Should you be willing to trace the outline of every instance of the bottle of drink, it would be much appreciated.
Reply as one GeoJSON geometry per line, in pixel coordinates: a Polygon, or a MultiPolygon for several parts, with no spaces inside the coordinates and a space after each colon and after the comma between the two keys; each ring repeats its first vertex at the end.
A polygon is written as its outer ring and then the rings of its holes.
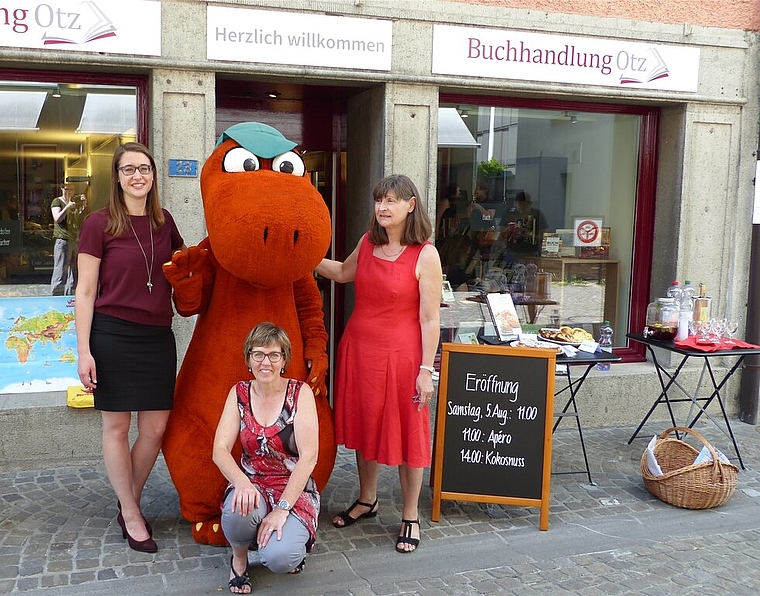
{"type": "Polygon", "coordinates": [[[696,292],[696,287],[692,286],[690,280],[686,280],[682,289],[681,294],[681,302],[680,306],[681,310],[693,310],[693,303],[692,301],[694,297],[696,292]]]}
{"type": "Polygon", "coordinates": [[[680,304],[682,293],[682,289],[679,284],[678,280],[674,280],[671,286],[667,288],[666,296],[670,298],[674,298],[677,305],[681,305],[680,304]]]}
{"type": "Polygon", "coordinates": [[[689,332],[689,323],[692,319],[692,311],[685,309],[682,307],[679,313],[678,326],[677,332],[675,337],[675,341],[682,341],[688,338],[689,332]]]}
{"type": "Polygon", "coordinates": [[[694,306],[693,309],[693,321],[708,321],[710,317],[710,312],[711,298],[706,296],[706,285],[703,283],[699,283],[699,295],[693,299],[694,306]]]}
{"type": "MultiPolygon", "coordinates": [[[[613,333],[613,329],[606,319],[600,329],[600,338],[598,343],[600,351],[612,354],[613,345],[612,341],[613,333]]],[[[610,371],[610,362],[601,362],[596,364],[597,371],[610,371]]]]}

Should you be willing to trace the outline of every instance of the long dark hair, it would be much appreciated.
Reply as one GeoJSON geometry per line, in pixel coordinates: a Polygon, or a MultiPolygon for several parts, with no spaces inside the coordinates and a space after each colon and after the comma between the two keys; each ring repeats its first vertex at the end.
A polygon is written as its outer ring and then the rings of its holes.
{"type": "Polygon", "coordinates": [[[119,146],[114,153],[111,172],[111,187],[108,207],[109,217],[105,230],[108,235],[119,236],[130,229],[130,218],[124,198],[123,190],[119,182],[119,173],[118,169],[121,157],[127,152],[136,152],[141,153],[147,157],[152,168],[153,176],[151,189],[148,193],[146,203],[146,212],[151,222],[153,229],[157,229],[164,224],[165,218],[160,203],[157,185],[157,177],[155,161],[149,149],[140,143],[134,142],[128,142],[119,146]]]}
{"type": "MultiPolygon", "coordinates": [[[[409,177],[399,174],[386,176],[378,182],[373,191],[373,201],[381,200],[392,190],[397,197],[408,202],[412,197],[416,198],[415,208],[407,216],[405,226],[400,243],[404,245],[421,244],[428,240],[432,232],[432,225],[426,211],[422,207],[421,201],[418,190],[409,177]]],[[[368,236],[371,243],[377,245],[387,245],[389,241],[386,230],[379,225],[373,212],[370,220],[368,236]]]]}

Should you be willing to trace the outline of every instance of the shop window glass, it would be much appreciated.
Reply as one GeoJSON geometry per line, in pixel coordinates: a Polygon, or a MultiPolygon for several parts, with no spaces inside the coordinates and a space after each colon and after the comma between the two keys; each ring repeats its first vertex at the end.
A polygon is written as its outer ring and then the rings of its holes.
{"type": "MultiPolygon", "coordinates": [[[[137,88],[132,86],[20,81],[0,81],[0,297],[50,295],[54,260],[54,224],[51,208],[53,199],[66,194],[78,203],[69,213],[64,224],[75,241],[79,225],[86,214],[106,204],[110,186],[110,166],[114,150],[120,143],[137,140],[137,88]]],[[[69,284],[66,293],[73,292],[73,284],[69,284]]]]}
{"type": "Polygon", "coordinates": [[[451,288],[473,298],[482,293],[507,290],[513,294],[524,330],[535,331],[541,327],[564,325],[586,328],[597,336],[600,324],[608,319],[616,330],[616,345],[624,345],[629,316],[634,248],[634,229],[642,122],[640,114],[442,103],[439,110],[438,188],[436,243],[451,288]]]}

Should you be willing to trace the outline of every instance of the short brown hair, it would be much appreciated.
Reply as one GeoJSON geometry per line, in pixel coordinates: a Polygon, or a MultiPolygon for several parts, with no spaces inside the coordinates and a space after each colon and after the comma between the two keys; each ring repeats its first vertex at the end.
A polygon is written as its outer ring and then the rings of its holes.
{"type": "Polygon", "coordinates": [[[280,348],[284,355],[284,363],[282,368],[286,368],[291,360],[292,356],[292,344],[285,330],[277,326],[270,322],[262,322],[253,328],[248,334],[243,345],[243,353],[246,364],[253,347],[275,346],[280,348]]]}
{"type": "MultiPolygon", "coordinates": [[[[427,213],[421,206],[421,202],[418,190],[409,177],[399,174],[385,177],[378,182],[373,191],[373,201],[381,200],[389,191],[393,191],[399,199],[408,201],[415,197],[417,202],[412,212],[408,214],[400,245],[422,244],[428,240],[432,232],[432,225],[427,213]]],[[[389,240],[386,231],[379,225],[373,212],[369,225],[368,238],[372,244],[381,245],[388,244],[389,240]]]]}

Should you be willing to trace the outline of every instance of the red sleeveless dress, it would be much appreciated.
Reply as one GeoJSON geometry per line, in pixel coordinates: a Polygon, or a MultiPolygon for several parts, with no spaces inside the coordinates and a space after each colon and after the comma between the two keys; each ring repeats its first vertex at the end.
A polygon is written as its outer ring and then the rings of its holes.
{"type": "Polygon", "coordinates": [[[429,408],[425,406],[420,412],[412,399],[416,392],[415,384],[422,358],[422,342],[419,316],[420,298],[415,269],[423,245],[408,245],[393,263],[373,256],[373,246],[365,235],[360,246],[355,281],[355,306],[339,345],[334,383],[336,434],[337,442],[360,452],[366,460],[394,466],[404,462],[412,468],[429,467],[431,459],[429,408]]]}

